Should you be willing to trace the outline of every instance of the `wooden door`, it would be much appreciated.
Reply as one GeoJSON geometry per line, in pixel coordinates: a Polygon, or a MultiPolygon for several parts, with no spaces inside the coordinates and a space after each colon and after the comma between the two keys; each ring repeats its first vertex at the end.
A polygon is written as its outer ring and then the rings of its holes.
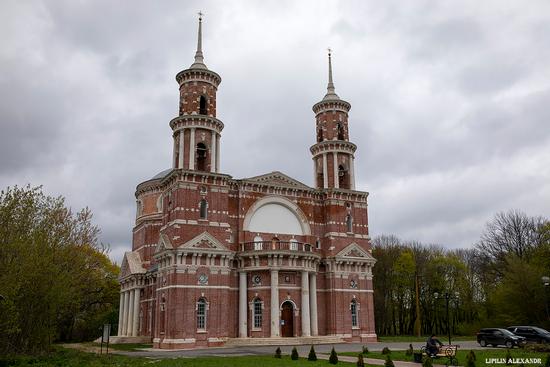
{"type": "Polygon", "coordinates": [[[283,303],[282,307],[281,320],[281,337],[294,337],[293,329],[293,325],[294,319],[293,320],[294,312],[292,303],[287,301],[287,302],[283,303]]]}

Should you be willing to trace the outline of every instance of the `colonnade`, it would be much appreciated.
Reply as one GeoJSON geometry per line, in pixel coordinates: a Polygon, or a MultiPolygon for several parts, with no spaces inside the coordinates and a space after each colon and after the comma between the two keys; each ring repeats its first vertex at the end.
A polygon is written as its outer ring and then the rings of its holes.
{"type": "Polygon", "coordinates": [[[120,302],[118,336],[138,336],[140,304],[140,292],[141,288],[133,288],[131,289],[123,290],[120,294],[120,302]]]}
{"type": "MultiPolygon", "coordinates": [[[[302,336],[318,336],[317,292],[316,273],[305,271],[301,271],[301,304],[300,308],[301,316],[302,336]]],[[[280,305],[278,279],[279,277],[278,270],[274,269],[271,272],[271,281],[270,288],[271,292],[270,301],[270,313],[271,317],[270,332],[271,337],[280,337],[280,305]]],[[[247,271],[239,271],[239,337],[244,338],[248,336],[248,327],[247,322],[248,318],[247,309],[248,298],[247,279],[247,271]]]]}
{"type": "MultiPolygon", "coordinates": [[[[339,188],[338,156],[338,152],[322,152],[322,158],[323,188],[329,188],[329,184],[328,165],[329,154],[332,154],[333,166],[333,184],[332,182],[334,188],[339,188]]],[[[355,190],[354,165],[354,158],[351,154],[349,160],[349,169],[350,189],[355,190]]],[[[313,161],[314,171],[314,182],[317,182],[317,169],[316,158],[313,161]]]]}
{"type": "MultiPolygon", "coordinates": [[[[187,168],[191,170],[195,170],[195,155],[196,145],[195,143],[196,127],[186,128],[190,130],[190,135],[188,151],[189,155],[189,167],[184,167],[184,157],[185,147],[184,136],[185,128],[180,129],[177,139],[174,139],[174,160],[173,164],[174,168],[187,168]],[[179,159],[176,161],[176,156],[179,159]],[[178,150],[176,151],[176,145],[178,150]]],[[[210,171],[214,173],[219,172],[220,150],[220,135],[213,130],[211,132],[210,157],[210,171]]]]}

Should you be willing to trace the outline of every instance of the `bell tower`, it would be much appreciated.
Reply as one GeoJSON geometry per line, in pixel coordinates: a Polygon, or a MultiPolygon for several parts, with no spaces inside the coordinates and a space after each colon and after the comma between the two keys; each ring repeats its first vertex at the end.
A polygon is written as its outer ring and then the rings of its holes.
{"type": "Polygon", "coordinates": [[[216,95],[218,87],[221,82],[221,77],[213,71],[209,70],[205,64],[202,49],[202,18],[203,14],[199,12],[198,36],[197,47],[193,64],[188,68],[178,73],[175,78],[179,85],[180,96],[179,103],[179,116],[173,119],[170,123],[173,133],[173,169],[179,169],[192,170],[215,173],[219,172],[219,157],[221,132],[224,126],[222,122],[216,118],[216,95]]]}
{"type": "Polygon", "coordinates": [[[357,147],[349,141],[348,114],[351,107],[350,103],[339,98],[335,91],[332,74],[332,67],[331,50],[328,48],[328,64],[329,70],[327,92],[323,99],[312,107],[316,120],[316,143],[310,149],[313,156],[314,170],[314,180],[316,188],[325,189],[334,188],[355,190],[354,163],[354,153],[357,147]]]}

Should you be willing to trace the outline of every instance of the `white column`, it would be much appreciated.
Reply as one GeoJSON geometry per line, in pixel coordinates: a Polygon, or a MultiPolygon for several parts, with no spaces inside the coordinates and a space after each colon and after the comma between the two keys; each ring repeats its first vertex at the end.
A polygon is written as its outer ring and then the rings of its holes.
{"type": "Polygon", "coordinates": [[[195,128],[191,128],[190,131],[190,138],[189,157],[189,169],[194,170],[195,168],[195,128]]]}
{"type": "Polygon", "coordinates": [[[140,301],[140,290],[141,289],[138,288],[134,289],[134,303],[132,329],[132,336],[138,336],[139,317],[140,301]]]}
{"type": "Polygon", "coordinates": [[[182,169],[183,167],[184,169],[184,129],[182,129],[181,131],[180,129],[179,140],[179,157],[178,168],[182,169]]]}
{"type": "Polygon", "coordinates": [[[316,168],[317,170],[316,159],[314,158],[312,158],[313,164],[313,183],[312,187],[317,187],[317,175],[316,168]]]}
{"type": "Polygon", "coordinates": [[[211,172],[216,172],[216,139],[216,132],[214,131],[212,131],[211,138],[212,142],[211,140],[211,172]]]}
{"type": "Polygon", "coordinates": [[[271,304],[270,308],[271,312],[271,337],[278,337],[280,333],[279,332],[280,328],[279,323],[280,325],[279,316],[279,301],[278,278],[278,270],[271,270],[271,304]]]}
{"type": "Polygon", "coordinates": [[[354,157],[352,156],[350,156],[350,189],[355,190],[355,185],[354,168],[354,157]]]}
{"type": "Polygon", "coordinates": [[[217,136],[216,143],[216,171],[217,173],[220,172],[219,167],[220,163],[220,140],[221,136],[217,136]]]}
{"type": "Polygon", "coordinates": [[[335,188],[339,188],[339,182],[338,169],[338,165],[337,152],[333,152],[333,166],[334,182],[334,186],[335,188]]]}
{"type": "Polygon", "coordinates": [[[131,336],[133,327],[133,315],[134,303],[133,290],[129,290],[127,293],[128,302],[127,303],[128,314],[126,326],[126,336],[131,336]]]}
{"type": "Polygon", "coordinates": [[[121,291],[120,294],[119,313],[118,332],[118,336],[122,336],[123,334],[123,330],[124,310],[124,306],[125,298],[124,296],[125,292],[121,291]]]}
{"type": "Polygon", "coordinates": [[[310,317],[311,323],[311,336],[318,336],[318,326],[317,303],[317,294],[316,277],[316,273],[312,272],[309,276],[310,284],[310,307],[311,313],[310,317]]]}
{"type": "Polygon", "coordinates": [[[242,271],[239,274],[239,338],[247,338],[247,276],[246,272],[242,271]]]}
{"type": "Polygon", "coordinates": [[[328,188],[328,178],[327,153],[323,153],[323,186],[324,188],[328,188]]]}
{"type": "Polygon", "coordinates": [[[302,332],[302,336],[311,336],[310,317],[309,292],[309,279],[307,271],[302,271],[301,276],[302,274],[301,295],[301,310],[302,332]]]}
{"type": "Polygon", "coordinates": [[[176,159],[177,153],[176,155],[177,149],[177,141],[175,135],[173,138],[173,168],[177,168],[177,163],[176,159]]]}
{"type": "Polygon", "coordinates": [[[128,315],[128,310],[129,300],[128,291],[125,291],[124,294],[124,301],[123,318],[122,325],[123,323],[122,330],[122,334],[123,336],[127,336],[128,315]]]}

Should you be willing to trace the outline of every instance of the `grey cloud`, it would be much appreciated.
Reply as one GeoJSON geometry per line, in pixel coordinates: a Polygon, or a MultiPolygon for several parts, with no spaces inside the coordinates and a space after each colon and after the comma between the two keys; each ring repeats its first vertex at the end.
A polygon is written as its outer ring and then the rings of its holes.
{"type": "Polygon", "coordinates": [[[550,94],[548,55],[549,14],[545,2],[533,2],[528,8],[518,4],[464,2],[460,8],[436,1],[404,2],[324,1],[300,2],[188,2],[182,7],[179,1],[119,3],[88,1],[80,2],[44,2],[36,6],[14,1],[0,4],[0,68],[0,186],[29,183],[43,184],[48,193],[65,196],[72,207],[90,206],[102,231],[102,240],[111,244],[111,256],[117,260],[130,248],[135,209],[135,185],[170,166],[172,143],[168,122],[177,114],[178,88],[173,75],[192,64],[196,41],[196,10],[205,11],[204,46],[206,64],[223,77],[218,94],[218,116],[225,124],[221,142],[221,166],[223,171],[239,179],[278,169],[306,183],[312,184],[310,147],[314,142],[314,115],[310,107],[322,98],[326,89],[326,46],[334,48],[334,70],[337,93],[352,104],[350,116],[351,140],[358,145],[356,160],[357,188],[370,191],[370,234],[393,233],[407,238],[453,246],[469,246],[494,212],[514,207],[535,215],[550,215],[541,203],[550,200],[550,172],[545,168],[550,144],[548,101],[550,94]],[[11,20],[25,18],[25,25],[11,20]]]}

